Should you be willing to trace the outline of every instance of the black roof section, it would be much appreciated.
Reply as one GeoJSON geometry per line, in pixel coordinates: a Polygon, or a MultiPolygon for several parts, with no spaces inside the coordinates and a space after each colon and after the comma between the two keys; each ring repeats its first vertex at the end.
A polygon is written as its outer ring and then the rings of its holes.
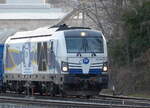
{"type": "Polygon", "coordinates": [[[53,28],[58,27],[57,31],[67,30],[76,29],[90,29],[92,28],[84,27],[69,27],[68,25],[64,24],[60,25],[55,25],[49,28],[53,28]]]}
{"type": "Polygon", "coordinates": [[[76,38],[81,37],[81,32],[85,32],[86,36],[82,36],[83,38],[88,37],[101,37],[102,36],[101,32],[99,32],[87,29],[81,29],[77,30],[68,30],[64,31],[65,37],[75,37],[73,38],[78,37],[76,38]]]}

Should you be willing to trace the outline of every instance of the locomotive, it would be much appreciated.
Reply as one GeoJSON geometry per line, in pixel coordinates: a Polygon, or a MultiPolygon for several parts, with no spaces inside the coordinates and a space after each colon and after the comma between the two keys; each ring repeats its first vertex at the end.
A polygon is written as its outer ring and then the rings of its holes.
{"type": "Polygon", "coordinates": [[[65,95],[96,95],[103,89],[108,88],[108,68],[107,64],[108,60],[107,53],[107,45],[106,40],[102,32],[83,27],[70,27],[64,24],[64,25],[49,27],[38,28],[38,29],[31,31],[18,32],[12,36],[7,39],[4,45],[4,56],[3,60],[4,64],[3,85],[1,88],[2,91],[12,91],[20,93],[24,93],[27,89],[28,86],[30,92],[51,95],[56,95],[60,94],[65,95]]]}

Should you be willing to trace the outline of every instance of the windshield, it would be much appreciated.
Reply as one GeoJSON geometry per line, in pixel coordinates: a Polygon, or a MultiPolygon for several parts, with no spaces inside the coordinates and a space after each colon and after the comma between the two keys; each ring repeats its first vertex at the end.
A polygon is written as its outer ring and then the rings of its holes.
{"type": "Polygon", "coordinates": [[[77,52],[84,53],[94,53],[92,52],[97,53],[102,53],[104,52],[103,47],[103,41],[102,37],[92,36],[94,37],[80,37],[82,36],[76,37],[75,36],[73,37],[70,36],[66,37],[66,42],[67,52],[70,53],[79,53],[77,52]]]}

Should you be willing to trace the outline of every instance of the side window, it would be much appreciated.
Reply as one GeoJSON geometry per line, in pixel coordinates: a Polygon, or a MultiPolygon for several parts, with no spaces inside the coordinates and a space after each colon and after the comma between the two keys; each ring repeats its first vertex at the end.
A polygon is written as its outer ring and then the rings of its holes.
{"type": "Polygon", "coordinates": [[[37,43],[37,49],[38,53],[37,51],[37,56],[38,70],[41,71],[46,71],[47,69],[47,62],[48,64],[47,59],[47,42],[41,42],[37,43]]]}
{"type": "Polygon", "coordinates": [[[53,40],[51,43],[51,53],[53,53],[53,40]]]}

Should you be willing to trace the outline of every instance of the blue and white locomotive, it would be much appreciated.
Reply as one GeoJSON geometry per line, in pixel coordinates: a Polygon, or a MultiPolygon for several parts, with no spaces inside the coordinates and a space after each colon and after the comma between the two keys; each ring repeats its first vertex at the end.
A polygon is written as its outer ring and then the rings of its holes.
{"type": "Polygon", "coordinates": [[[32,92],[37,92],[43,94],[55,95],[57,94],[88,95],[92,95],[97,94],[103,89],[108,87],[108,80],[107,63],[108,59],[107,54],[107,46],[105,38],[101,32],[89,29],[90,28],[76,27],[69,27],[65,25],[60,26],[46,27],[37,29],[33,31],[19,32],[12,36],[11,36],[6,40],[4,50],[4,75],[3,81],[4,85],[3,90],[15,91],[21,93],[25,91],[27,86],[29,87],[32,92]]]}

